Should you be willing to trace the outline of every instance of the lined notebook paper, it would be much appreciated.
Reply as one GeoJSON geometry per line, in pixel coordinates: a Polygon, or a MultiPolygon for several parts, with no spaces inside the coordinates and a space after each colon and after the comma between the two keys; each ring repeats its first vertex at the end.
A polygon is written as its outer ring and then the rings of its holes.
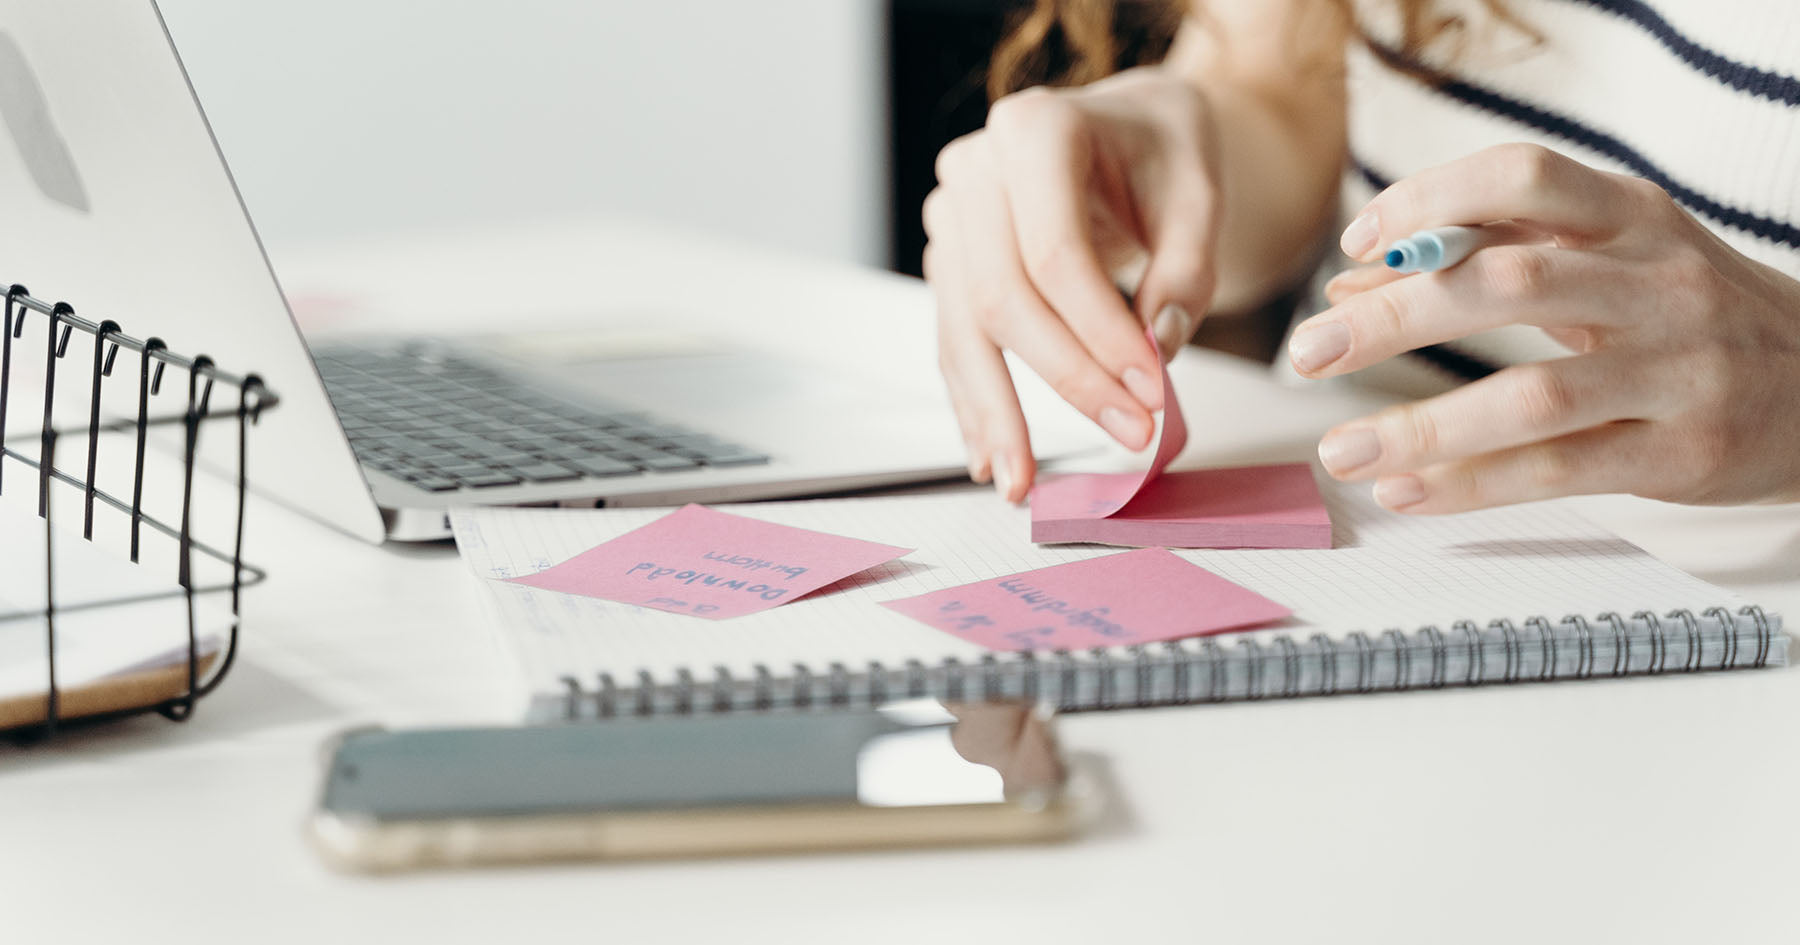
{"type": "Polygon", "coordinates": [[[980,579],[1118,551],[1098,546],[1037,546],[1030,543],[1028,513],[980,493],[750,504],[725,507],[738,514],[920,550],[779,609],[715,623],[490,580],[531,574],[666,514],[667,510],[468,509],[453,514],[458,546],[493,606],[494,623],[517,658],[534,717],[751,708],[785,704],[855,703],[920,694],[967,696],[971,691],[1052,699],[1067,709],[1781,664],[1788,645],[1779,621],[1721,589],[1670,567],[1554,502],[1441,517],[1404,517],[1378,508],[1360,488],[1332,484],[1325,488],[1336,532],[1333,550],[1177,550],[1175,554],[1292,608],[1294,616],[1265,630],[1130,650],[1028,655],[993,654],[877,605],[980,579]]]}

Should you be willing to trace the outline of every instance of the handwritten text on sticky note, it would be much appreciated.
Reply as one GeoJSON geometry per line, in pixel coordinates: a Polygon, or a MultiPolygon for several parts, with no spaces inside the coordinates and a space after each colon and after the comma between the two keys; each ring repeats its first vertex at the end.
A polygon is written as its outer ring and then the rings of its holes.
{"type": "Polygon", "coordinates": [[[1071,650],[1105,646],[1127,646],[1258,625],[1290,615],[1289,609],[1161,549],[1146,549],[1100,557],[982,581],[901,600],[884,602],[884,606],[956,636],[995,650],[1071,650]]]}
{"type": "Polygon", "coordinates": [[[713,619],[741,616],[784,604],[838,580],[910,553],[908,549],[786,526],[691,505],[536,574],[510,579],[514,583],[713,619]]]}

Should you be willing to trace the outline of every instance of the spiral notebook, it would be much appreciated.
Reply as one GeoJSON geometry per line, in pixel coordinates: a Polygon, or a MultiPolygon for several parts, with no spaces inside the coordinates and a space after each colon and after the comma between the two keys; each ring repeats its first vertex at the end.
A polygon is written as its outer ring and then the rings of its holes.
{"type": "Polygon", "coordinates": [[[1360,488],[1326,484],[1335,535],[1332,550],[1178,550],[1182,557],[1292,608],[1294,616],[1269,628],[1133,648],[1014,654],[991,653],[879,606],[879,602],[1116,551],[1098,546],[1040,546],[1030,543],[1028,512],[979,493],[751,504],[725,507],[738,514],[920,550],[773,610],[717,623],[494,580],[535,572],[666,514],[667,510],[467,509],[452,515],[458,545],[492,609],[493,623],[518,665],[529,717],[535,720],[868,704],[910,697],[1044,699],[1066,711],[1773,666],[1787,662],[1788,641],[1779,618],[1660,561],[1555,502],[1440,517],[1404,517],[1382,510],[1360,488]]]}

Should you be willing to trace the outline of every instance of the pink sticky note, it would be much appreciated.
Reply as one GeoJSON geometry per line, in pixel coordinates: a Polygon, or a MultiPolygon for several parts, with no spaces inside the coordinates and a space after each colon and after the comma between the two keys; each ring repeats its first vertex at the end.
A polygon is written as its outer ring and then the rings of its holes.
{"type": "Polygon", "coordinates": [[[509,581],[548,590],[583,595],[711,619],[735,617],[779,606],[841,579],[910,553],[908,549],[781,525],[690,504],[654,522],[606,542],[546,570],[509,581]]]}
{"type": "Polygon", "coordinates": [[[884,606],[968,641],[996,650],[1072,650],[1103,646],[1127,646],[1254,626],[1289,616],[1290,609],[1161,549],[1145,549],[1084,560],[987,580],[904,599],[884,602],[884,606]]]}
{"type": "Polygon", "coordinates": [[[1174,472],[1164,471],[1187,444],[1187,427],[1166,368],[1161,373],[1164,407],[1162,430],[1150,467],[1141,473],[1065,475],[1043,481],[1031,491],[1031,537],[1034,542],[1094,542],[1117,545],[1204,548],[1331,548],[1332,534],[1329,516],[1307,463],[1174,472]]]}
{"type": "Polygon", "coordinates": [[[1122,508],[1101,516],[1099,510],[1109,507],[1118,482],[1137,478],[1137,474],[1073,475],[1050,479],[1033,490],[1031,498],[1031,537],[1034,542],[1094,542],[1130,546],[1230,548],[1331,548],[1333,527],[1308,463],[1278,465],[1166,472],[1139,488],[1122,508]]]}

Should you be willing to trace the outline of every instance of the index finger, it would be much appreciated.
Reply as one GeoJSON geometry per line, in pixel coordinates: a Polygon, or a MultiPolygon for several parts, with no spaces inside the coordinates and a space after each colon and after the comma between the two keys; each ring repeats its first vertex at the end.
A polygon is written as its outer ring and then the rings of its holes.
{"type": "Polygon", "coordinates": [[[1478,225],[1508,220],[1586,241],[1602,241],[1619,233],[1638,219],[1653,185],[1631,177],[1599,171],[1551,150],[1530,144],[1500,145],[1421,172],[1394,183],[1375,197],[1343,232],[1341,248],[1349,257],[1372,262],[1378,249],[1421,230],[1448,225],[1478,225]]]}
{"type": "Polygon", "coordinates": [[[989,122],[996,130],[995,143],[1002,166],[999,175],[1008,194],[1023,267],[1034,288],[1071,330],[1094,361],[1122,383],[1147,410],[1162,408],[1158,355],[1143,344],[1143,326],[1102,265],[1093,240],[1088,202],[1093,170],[1080,149],[1083,135],[1069,106],[1045,94],[1015,95],[996,105],[989,122]]]}

